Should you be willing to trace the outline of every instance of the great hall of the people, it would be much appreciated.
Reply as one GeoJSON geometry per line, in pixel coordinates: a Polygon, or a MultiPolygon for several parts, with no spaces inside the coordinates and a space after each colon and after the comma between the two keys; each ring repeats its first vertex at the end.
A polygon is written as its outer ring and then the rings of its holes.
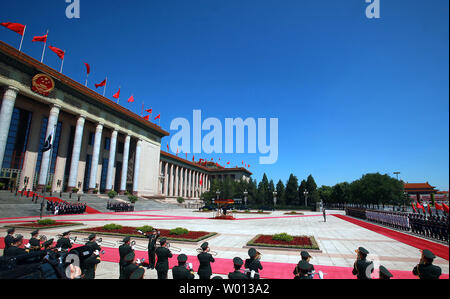
{"type": "Polygon", "coordinates": [[[55,192],[77,189],[85,193],[96,192],[103,193],[114,190],[122,194],[126,191],[145,197],[198,199],[204,191],[208,191],[212,180],[229,177],[236,180],[249,178],[251,174],[246,168],[225,168],[214,163],[204,164],[187,160],[161,150],[162,139],[170,134],[160,127],[99,94],[31,57],[0,41],[0,99],[1,103],[0,120],[0,180],[4,185],[40,191],[48,185],[55,192]],[[52,146],[50,150],[43,150],[49,140],[48,136],[52,136],[52,146]]]}

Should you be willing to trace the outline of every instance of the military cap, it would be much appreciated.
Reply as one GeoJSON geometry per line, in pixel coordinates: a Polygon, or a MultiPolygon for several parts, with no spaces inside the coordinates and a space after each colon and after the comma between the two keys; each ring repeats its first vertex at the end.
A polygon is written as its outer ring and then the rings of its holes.
{"type": "Polygon", "coordinates": [[[224,279],[220,276],[215,276],[213,277],[211,278],[213,279],[224,279]]]}
{"type": "Polygon", "coordinates": [[[241,258],[237,257],[236,256],[233,260],[234,265],[241,266],[244,264],[243,260],[241,258]]]}
{"type": "Polygon", "coordinates": [[[310,265],[307,261],[303,261],[303,260],[299,262],[298,267],[300,270],[304,270],[306,271],[311,269],[311,263],[310,265]]]}
{"type": "Polygon", "coordinates": [[[128,235],[127,237],[125,237],[122,241],[125,243],[129,242],[131,239],[128,235]]]}
{"type": "Polygon", "coordinates": [[[208,242],[204,242],[200,247],[204,250],[206,250],[207,249],[209,245],[208,242]]]}
{"type": "Polygon", "coordinates": [[[22,235],[18,235],[14,238],[13,242],[15,243],[19,242],[23,240],[23,236],[22,235]]]}
{"type": "Polygon", "coordinates": [[[180,254],[177,258],[178,261],[181,262],[186,262],[187,260],[187,256],[184,254],[180,254]]]}
{"type": "Polygon", "coordinates": [[[125,256],[124,259],[125,262],[131,262],[133,261],[135,257],[135,253],[133,252],[131,252],[125,256]]]}
{"type": "Polygon", "coordinates": [[[251,247],[248,251],[248,255],[251,257],[255,257],[257,252],[256,249],[252,248],[251,247]]]}
{"type": "Polygon", "coordinates": [[[164,245],[167,241],[167,239],[165,238],[161,238],[160,241],[160,245],[164,245]]]}
{"type": "Polygon", "coordinates": [[[44,245],[42,246],[46,247],[52,245],[54,241],[54,239],[49,239],[51,240],[48,240],[42,244],[44,245]]]}
{"type": "Polygon", "coordinates": [[[426,249],[424,250],[423,251],[423,256],[428,259],[433,259],[437,257],[430,251],[431,250],[426,249]]]}
{"type": "Polygon", "coordinates": [[[142,279],[145,273],[145,270],[143,268],[139,268],[137,269],[130,275],[130,279],[142,279]]]}
{"type": "Polygon", "coordinates": [[[363,254],[368,255],[369,253],[369,251],[362,247],[359,247],[358,250],[360,252],[363,254]]]}
{"type": "Polygon", "coordinates": [[[9,228],[7,231],[8,234],[10,234],[15,232],[15,228],[9,228]]]}
{"type": "Polygon", "coordinates": [[[383,276],[390,278],[394,276],[388,271],[388,269],[381,265],[379,268],[380,274],[380,278],[383,274],[383,276]]]}
{"type": "Polygon", "coordinates": [[[70,234],[72,232],[68,231],[66,233],[65,231],[62,235],[62,236],[66,236],[70,234]]]}
{"type": "Polygon", "coordinates": [[[32,232],[31,233],[32,236],[37,235],[39,234],[39,230],[36,230],[32,232]]]}
{"type": "Polygon", "coordinates": [[[96,234],[91,234],[88,236],[88,240],[90,241],[93,240],[96,236],[96,234]]]}
{"type": "Polygon", "coordinates": [[[306,251],[301,251],[301,257],[305,259],[309,258],[310,257],[311,257],[309,253],[306,251]]]}

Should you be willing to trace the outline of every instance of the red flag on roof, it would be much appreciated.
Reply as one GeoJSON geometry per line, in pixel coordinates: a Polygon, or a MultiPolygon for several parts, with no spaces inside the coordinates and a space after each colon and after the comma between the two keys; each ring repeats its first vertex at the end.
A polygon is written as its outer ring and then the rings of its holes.
{"type": "Polygon", "coordinates": [[[230,162],[227,162],[227,165],[230,165],[230,162]]]}
{"type": "Polygon", "coordinates": [[[167,143],[167,150],[170,151],[169,146],[167,143]]]}
{"type": "Polygon", "coordinates": [[[134,96],[133,95],[128,99],[128,103],[133,103],[134,101],[134,96]]]}
{"type": "Polygon", "coordinates": [[[58,48],[51,46],[49,46],[50,50],[57,54],[57,55],[60,59],[64,60],[65,52],[62,50],[58,48]]]}
{"type": "Polygon", "coordinates": [[[147,111],[145,112],[152,114],[152,109],[148,109],[144,111],[147,111]]]}
{"type": "Polygon", "coordinates": [[[192,161],[193,162],[195,162],[195,156],[193,154],[192,161]]]}
{"type": "Polygon", "coordinates": [[[99,84],[95,84],[95,86],[96,88],[101,87],[102,87],[106,86],[107,80],[106,78],[105,80],[104,80],[99,84]]]}
{"type": "Polygon", "coordinates": [[[89,75],[90,73],[90,65],[88,63],[84,63],[86,67],[87,74],[89,75]]]}
{"type": "Polygon", "coordinates": [[[442,205],[444,212],[449,213],[449,208],[444,202],[442,205]]]}
{"type": "Polygon", "coordinates": [[[25,29],[25,25],[19,24],[20,23],[2,22],[4,23],[0,23],[0,25],[5,27],[23,36],[24,34],[25,29]]]}
{"type": "Polygon", "coordinates": [[[145,120],[149,121],[150,117],[150,115],[148,115],[142,118],[146,119],[145,120]]]}
{"type": "Polygon", "coordinates": [[[436,210],[440,210],[443,211],[444,210],[442,206],[437,203],[435,203],[435,206],[436,210]]]}
{"type": "Polygon", "coordinates": [[[159,115],[155,117],[155,120],[162,118],[161,117],[160,113],[159,115]]]}
{"type": "Polygon", "coordinates": [[[119,99],[120,95],[120,87],[117,93],[113,95],[113,98],[118,99],[119,99]]]}
{"type": "Polygon", "coordinates": [[[37,36],[33,37],[32,42],[45,42],[43,43],[47,42],[48,34],[47,34],[43,36],[37,36]]]}

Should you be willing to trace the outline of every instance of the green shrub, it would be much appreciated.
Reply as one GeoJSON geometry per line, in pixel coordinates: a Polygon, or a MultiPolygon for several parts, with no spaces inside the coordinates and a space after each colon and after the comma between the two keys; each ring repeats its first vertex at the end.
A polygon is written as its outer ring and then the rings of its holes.
{"type": "Polygon", "coordinates": [[[281,234],[276,234],[272,236],[273,241],[274,240],[281,241],[292,242],[294,239],[294,237],[286,233],[279,233],[281,234]]]}
{"type": "Polygon", "coordinates": [[[184,228],[179,227],[171,230],[170,230],[169,234],[172,235],[179,235],[188,234],[189,232],[188,230],[184,228]]]}
{"type": "Polygon", "coordinates": [[[52,186],[48,185],[45,187],[46,191],[46,192],[50,192],[52,190],[52,186]]]}
{"type": "Polygon", "coordinates": [[[3,190],[5,186],[5,183],[0,182],[0,190],[3,190]]]}
{"type": "Polygon", "coordinates": [[[72,193],[78,193],[79,189],[77,188],[72,188],[72,193]]]}
{"type": "Polygon", "coordinates": [[[263,214],[265,212],[262,210],[260,210],[256,213],[263,214]]]}
{"type": "Polygon", "coordinates": [[[93,194],[97,194],[98,193],[98,189],[94,189],[93,192],[93,194]]]}
{"type": "Polygon", "coordinates": [[[186,200],[183,199],[185,198],[179,197],[177,198],[177,202],[181,204],[182,203],[186,200]]]}
{"type": "Polygon", "coordinates": [[[52,219],[40,219],[42,220],[38,220],[37,223],[40,225],[52,225],[56,223],[56,221],[52,219]]]}
{"type": "Polygon", "coordinates": [[[134,204],[134,203],[138,201],[138,197],[133,195],[129,195],[128,198],[130,201],[130,202],[134,204]]]}
{"type": "Polygon", "coordinates": [[[126,190],[124,194],[124,195],[129,196],[127,195],[132,195],[132,193],[127,190],[126,190]]]}
{"type": "Polygon", "coordinates": [[[150,232],[154,229],[153,228],[152,226],[145,225],[141,227],[137,227],[136,230],[139,230],[143,232],[143,233],[150,232]]]}
{"type": "Polygon", "coordinates": [[[203,212],[208,212],[210,210],[206,208],[205,209],[204,207],[203,212]]]}
{"type": "Polygon", "coordinates": [[[116,197],[117,196],[117,192],[113,190],[112,190],[108,192],[108,197],[112,199],[116,197]]]}
{"type": "Polygon", "coordinates": [[[122,228],[122,226],[121,225],[113,224],[106,224],[108,225],[104,225],[103,228],[103,229],[108,230],[118,230],[122,228]]]}

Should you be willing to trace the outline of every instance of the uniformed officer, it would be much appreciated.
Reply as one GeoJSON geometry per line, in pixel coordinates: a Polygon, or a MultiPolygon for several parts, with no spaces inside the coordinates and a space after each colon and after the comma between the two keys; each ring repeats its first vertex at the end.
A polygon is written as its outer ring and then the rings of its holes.
{"type": "MultiPolygon", "coordinates": [[[[313,265],[309,263],[311,258],[310,254],[306,251],[301,251],[301,261],[300,260],[298,264],[294,269],[293,273],[295,276],[299,276],[300,275],[299,268],[300,270],[299,264],[300,266],[300,262],[305,261],[306,262],[310,265],[310,268],[308,272],[311,275],[315,270],[313,265]]],[[[307,264],[303,264],[304,267],[307,264]]]]}
{"type": "Polygon", "coordinates": [[[135,272],[135,271],[139,269],[143,269],[145,274],[145,271],[142,266],[137,265],[135,262],[135,253],[133,252],[131,252],[125,256],[124,261],[126,263],[123,268],[123,275],[122,279],[131,279],[131,274],[135,272]]]}
{"type": "Polygon", "coordinates": [[[15,230],[15,228],[10,228],[7,230],[7,234],[4,239],[5,246],[4,250],[8,249],[8,247],[10,247],[13,242],[15,238],[14,236],[15,230]]]}
{"type": "Polygon", "coordinates": [[[326,211],[324,207],[323,209],[323,214],[324,222],[326,222],[326,211]]]}
{"type": "Polygon", "coordinates": [[[370,262],[366,260],[367,256],[369,253],[365,248],[361,247],[360,247],[354,252],[357,252],[357,259],[354,264],[353,271],[352,269],[352,274],[357,276],[357,279],[371,279],[371,273],[373,273],[374,269],[373,262],[370,262]]]}
{"type": "Polygon", "coordinates": [[[200,279],[210,279],[210,278],[212,274],[211,263],[214,263],[215,261],[211,254],[209,252],[210,250],[208,242],[204,242],[201,246],[202,251],[201,253],[197,255],[197,257],[200,263],[197,273],[198,274],[200,279]]]}
{"type": "Polygon", "coordinates": [[[125,244],[120,245],[119,248],[119,258],[120,256],[119,263],[119,278],[122,279],[123,279],[123,268],[126,264],[125,259],[126,256],[132,252],[133,252],[133,250],[130,244],[131,242],[131,238],[128,236],[121,241],[125,244]]]}
{"type": "Polygon", "coordinates": [[[145,269],[141,267],[140,267],[134,271],[130,276],[130,279],[133,280],[137,280],[144,279],[145,271],[145,269]]]}
{"type": "Polygon", "coordinates": [[[421,258],[419,264],[414,267],[413,271],[412,271],[414,275],[419,277],[421,279],[437,279],[441,276],[442,272],[441,268],[437,266],[432,264],[436,256],[429,250],[426,249],[422,251],[422,253],[421,258]]]}
{"type": "Polygon", "coordinates": [[[235,257],[233,260],[234,268],[234,272],[230,272],[228,275],[228,278],[231,279],[248,279],[248,276],[240,271],[241,268],[244,263],[242,259],[238,257],[235,257]]]}
{"type": "Polygon", "coordinates": [[[393,276],[388,270],[388,269],[381,265],[380,264],[379,271],[379,279],[384,280],[388,280],[392,278],[393,276]]]}
{"type": "Polygon", "coordinates": [[[13,239],[12,243],[4,252],[4,256],[9,257],[14,257],[27,254],[26,250],[20,247],[23,243],[23,236],[19,235],[13,239]]]}
{"type": "Polygon", "coordinates": [[[31,233],[31,238],[29,241],[29,248],[30,252],[37,251],[41,250],[41,246],[40,241],[38,238],[39,232],[40,231],[36,230],[31,233]]]}
{"type": "Polygon", "coordinates": [[[194,279],[195,275],[192,269],[188,269],[186,265],[187,260],[187,256],[184,254],[180,254],[177,259],[178,261],[178,266],[174,266],[172,269],[172,273],[173,279],[194,279]]]}
{"type": "Polygon", "coordinates": [[[248,254],[250,258],[245,260],[245,268],[251,271],[253,270],[255,273],[254,277],[251,277],[251,272],[248,272],[249,279],[250,278],[254,279],[258,279],[260,278],[259,274],[259,270],[262,270],[263,268],[260,262],[261,254],[254,249],[255,248],[251,248],[248,250],[248,254]]]}
{"type": "Polygon", "coordinates": [[[42,244],[43,250],[46,251],[51,250],[54,240],[55,239],[50,239],[48,240],[42,244]]]}
{"type": "Polygon", "coordinates": [[[68,249],[72,248],[72,242],[73,242],[70,238],[70,231],[63,233],[61,238],[57,241],[56,248],[61,248],[61,251],[68,251],[68,249]]]}
{"type": "MultiPolygon", "coordinates": [[[[85,279],[95,279],[95,273],[97,265],[101,262],[100,256],[100,252],[96,249],[90,256],[82,261],[80,267],[82,271],[83,277],[85,279]]],[[[85,245],[88,246],[90,245],[85,245]]]]}
{"type": "Polygon", "coordinates": [[[293,278],[296,279],[313,279],[313,277],[311,274],[310,270],[312,265],[307,262],[308,261],[302,260],[301,260],[296,267],[296,269],[297,275],[293,278]]]}
{"type": "Polygon", "coordinates": [[[155,261],[156,243],[157,241],[160,236],[160,232],[155,229],[153,229],[151,235],[147,235],[148,239],[149,237],[148,250],[149,264],[148,268],[150,269],[154,269],[155,267],[155,261]]]}
{"type": "Polygon", "coordinates": [[[101,251],[101,247],[99,245],[96,241],[96,234],[92,234],[88,236],[88,242],[86,242],[85,246],[89,246],[90,247],[95,251],[101,251]]]}
{"type": "Polygon", "coordinates": [[[161,238],[163,239],[160,239],[160,245],[161,246],[156,249],[157,262],[155,268],[157,272],[158,279],[167,279],[168,270],[169,268],[169,264],[168,259],[172,257],[173,256],[169,249],[167,247],[167,241],[165,238],[161,238]]]}

